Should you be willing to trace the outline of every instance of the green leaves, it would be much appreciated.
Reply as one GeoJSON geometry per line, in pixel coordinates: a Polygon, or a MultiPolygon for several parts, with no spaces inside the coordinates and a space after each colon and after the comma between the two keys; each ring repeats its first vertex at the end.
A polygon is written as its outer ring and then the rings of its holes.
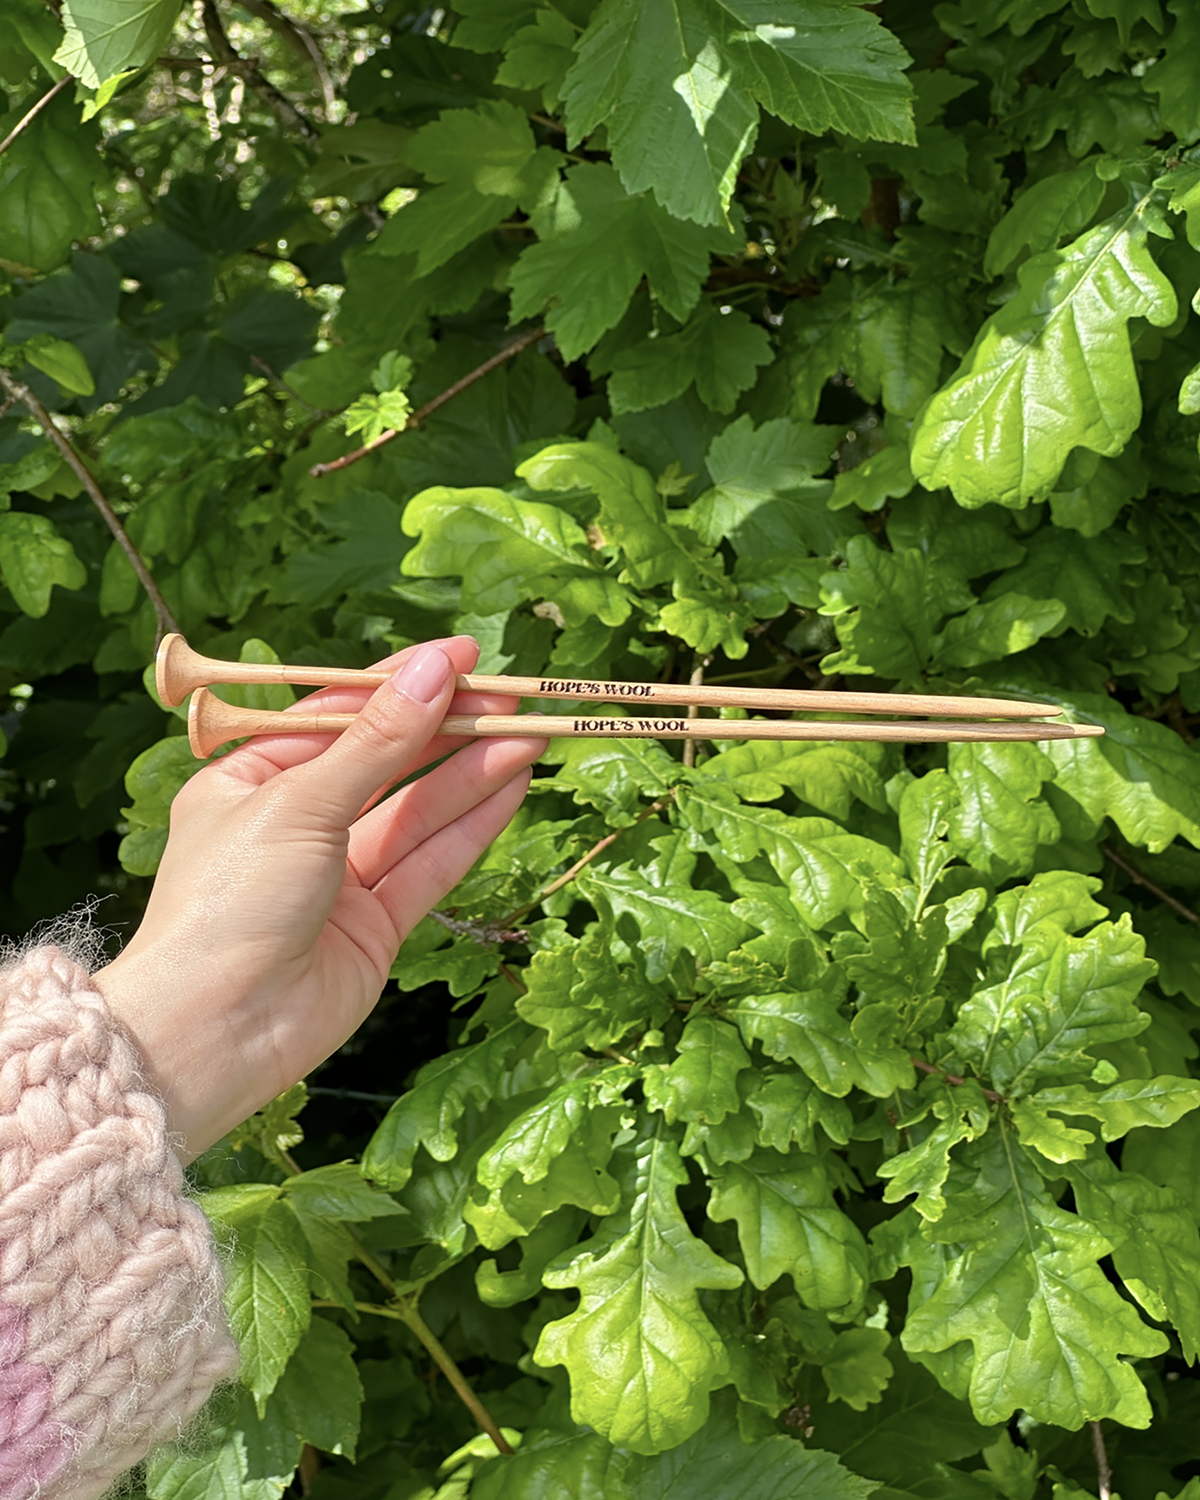
{"type": "Polygon", "coordinates": [[[1136,426],[1142,409],[1125,327],[1130,318],[1144,317],[1158,327],[1174,321],[1177,304],[1173,287],[1149,254],[1148,236],[1166,232],[1151,191],[1062,250],[1037,254],[1019,270],[1019,292],[985,323],[953,381],[933,397],[914,428],[911,456],[913,473],[928,489],[948,485],[961,505],[976,506],[992,501],[1015,508],[1046,496],[1072,448],[1080,446],[1106,456],[1118,453],[1136,426]]]}
{"type": "Polygon", "coordinates": [[[120,73],[143,66],[157,57],[174,24],[179,8],[178,0],[64,0],[62,19],[67,34],[54,59],[87,86],[95,89],[120,73]]]}
{"type": "Polygon", "coordinates": [[[627,196],[611,167],[585,163],[570,169],[553,199],[532,216],[540,242],[524,251],[510,273],[513,320],[534,316],[549,303],[546,326],[553,331],[564,359],[571,360],[593,348],[603,333],[619,323],[643,275],[656,301],[681,324],[697,303],[711,252],[732,252],[738,243],[726,229],[704,229],[673,217],[648,195],[627,196]]]}
{"type": "Polygon", "coordinates": [[[523,598],[551,598],[573,625],[594,617],[609,625],[619,625],[629,616],[631,604],[615,579],[604,573],[589,551],[585,531],[565,513],[550,506],[515,499],[498,490],[456,491],[441,487],[420,492],[407,506],[402,523],[407,534],[421,539],[402,561],[406,575],[441,577],[468,568],[464,581],[465,605],[482,616],[509,610],[523,598]]]}
{"type": "Polygon", "coordinates": [[[204,1198],[204,1208],[209,1217],[235,1231],[239,1254],[228,1282],[226,1300],[231,1326],[242,1356],[241,1379],[261,1403],[275,1388],[311,1319],[306,1241],[299,1221],[277,1189],[262,1183],[218,1189],[204,1198]]]}
{"type": "Polygon", "coordinates": [[[798,1153],[787,1155],[761,1148],[745,1162],[729,1162],[714,1170],[709,1215],[715,1221],[735,1220],[750,1280],[759,1288],[771,1287],[782,1275],[789,1274],[802,1301],[809,1307],[852,1314],[860,1307],[868,1283],[866,1246],[858,1229],[835,1204],[824,1166],[816,1158],[798,1153]]]}
{"type": "Polygon", "coordinates": [[[839,0],[792,0],[767,12],[751,0],[728,0],[707,10],[691,0],[673,8],[661,0],[638,6],[630,0],[605,0],[577,47],[578,59],[564,81],[570,148],[605,123],[616,167],[628,194],[650,190],[673,216],[711,225],[724,219],[739,161],[753,144],[758,122],[757,102],[792,125],[818,134],[832,127],[860,137],[908,141],[912,136],[908,85],[900,73],[907,57],[894,38],[860,10],[839,0]]]}
{"type": "Polygon", "coordinates": [[[49,609],[51,592],[55,585],[69,589],[81,589],[87,581],[86,570],[68,541],[60,535],[50,518],[33,513],[9,511],[0,515],[0,573],[11,595],[26,614],[36,618],[43,617],[49,609]]]}
{"type": "Polygon", "coordinates": [[[982,1422],[1005,1421],[1018,1406],[1043,1421],[1073,1428],[1105,1416],[1133,1427],[1148,1426],[1151,1411],[1141,1382],[1121,1356],[1148,1357],[1164,1349],[1164,1336],[1148,1328],[1105,1278],[1096,1262],[1110,1251],[1110,1243],[1082,1220],[1059,1209],[1003,1126],[964,1150],[962,1171],[952,1181],[945,1215],[933,1226],[927,1225],[904,1251],[915,1277],[903,1342],[909,1353],[939,1355],[966,1339],[975,1350],[966,1381],[975,1415],[982,1422]],[[965,1249],[950,1255],[944,1247],[956,1243],[965,1249]]]}
{"type": "Polygon", "coordinates": [[[768,334],[735,309],[723,309],[724,314],[704,303],[681,330],[647,340],[622,352],[615,357],[608,389],[614,414],[643,410],[676,399],[694,382],[700,398],[713,410],[731,413],[741,392],[749,388],[757,377],[757,367],[770,363],[772,356],[768,334]]]}
{"type": "Polygon", "coordinates": [[[935,664],[945,669],[970,667],[1023,651],[1060,624],[1068,610],[1059,599],[1034,599],[1019,593],[1007,593],[993,602],[976,603],[963,575],[948,561],[939,567],[915,548],[886,552],[861,535],[846,544],[846,568],[821,576],[821,612],[835,618],[843,649],[825,658],[823,670],[853,673],[877,673],[906,685],[914,683],[935,664]],[[940,631],[936,628],[949,610],[965,610],[952,616],[940,631]]]}
{"type": "Polygon", "coordinates": [[[1138,1034],[1149,1022],[1134,1003],[1153,970],[1127,916],[1118,923],[1103,923],[1083,938],[1072,937],[1046,920],[1021,937],[1009,969],[1000,980],[976,990],[962,1007],[947,1039],[960,1055],[1008,1096],[1031,1092],[1040,1079],[1087,1076],[1095,1065],[1089,1050],[1102,1043],[1138,1034]]]}
{"type": "Polygon", "coordinates": [[[707,1415],[709,1390],[722,1383],[728,1368],[723,1342],[702,1310],[696,1293],[701,1289],[731,1289],[741,1284],[741,1273],[691,1233],[679,1209],[675,1192],[688,1178],[666,1124],[659,1120],[621,1152],[621,1210],[602,1222],[593,1238],[552,1262],[544,1276],[547,1286],[577,1288],[582,1298],[572,1315],[545,1326],[533,1357],[541,1365],[565,1364],[572,1375],[572,1415],[612,1441],[639,1454],[676,1446],[701,1427],[707,1415]],[[606,1372],[602,1383],[591,1376],[598,1367],[606,1372]]]}
{"type": "Polygon", "coordinates": [[[592,442],[548,447],[521,466],[519,473],[535,490],[563,491],[582,488],[595,492],[601,504],[596,523],[604,540],[619,546],[625,566],[618,581],[642,590],[668,583],[674,600],[659,609],[660,627],[679,636],[698,651],[711,651],[720,646],[734,659],[745,654],[744,629],[750,617],[725,574],[722,560],[693,539],[686,529],[669,525],[663,500],[647,471],[602,444],[592,442]]]}
{"type": "Polygon", "coordinates": [[[376,245],[376,254],[416,256],[419,276],[433,271],[511,214],[517,206],[531,212],[551,191],[557,179],[558,153],[536,145],[523,111],[503,101],[487,101],[477,110],[448,110],[413,136],[404,155],[434,185],[394,215],[376,245]]]}
{"type": "MultiPolygon", "coordinates": [[[[65,0],[62,27],[41,0],[5,0],[0,29],[7,137],[68,65],[76,77],[0,153],[1,352],[96,478],[194,646],[215,656],[358,667],[423,640],[474,634],[484,671],[560,679],[1014,695],[1105,727],[1096,741],[905,745],[554,740],[513,823],[406,941],[366,1029],[322,1065],[302,1141],[297,1085],[196,1163],[226,1255],[244,1376],[186,1448],[149,1463],[149,1500],[280,1500],[306,1444],[324,1451],[315,1500],[764,1500],[1039,1500],[1097,1489],[1085,1421],[1105,1422],[1115,1492],[1175,1495],[1193,1446],[1195,1382],[1179,1361],[1200,1351],[1195,929],[1200,889],[1200,525],[1196,23],[1190,0],[994,0],[975,6],[835,0],[463,0],[445,15],[307,0],[295,30],[268,5],[211,4],[241,62],[212,58],[190,8],[167,37],[172,0],[65,0]],[[516,1450],[498,1457],[418,1339],[417,1311],[516,1450]],[[418,427],[345,469],[327,463],[433,405],[418,427]],[[544,322],[548,336],[505,359],[506,329],[544,322]]],[[[0,925],[15,935],[99,889],[131,916],[165,846],[172,799],[199,765],[142,682],[159,622],[76,477],[18,403],[0,421],[0,925]]],[[[291,691],[232,692],[279,709],[291,691]]]]}
{"type": "MultiPolygon", "coordinates": [[[[96,134],[94,124],[80,125],[68,97],[60,94],[25,126],[0,159],[0,220],[4,225],[2,253],[6,265],[21,275],[53,270],[67,259],[73,242],[99,232],[101,225],[95,202],[95,189],[100,179],[100,164],[95,152],[96,134]]],[[[0,116],[0,139],[9,134],[26,113],[26,105],[0,116]]]]}
{"type": "Polygon", "coordinates": [[[454,1128],[472,1095],[482,1103],[495,1092],[508,1054],[528,1033],[520,1021],[512,1019],[479,1042],[432,1062],[418,1073],[412,1089],[393,1105],[363,1154],[362,1174],[389,1189],[400,1189],[409,1181],[417,1148],[422,1145],[436,1161],[450,1161],[458,1151],[458,1139],[454,1128]]]}

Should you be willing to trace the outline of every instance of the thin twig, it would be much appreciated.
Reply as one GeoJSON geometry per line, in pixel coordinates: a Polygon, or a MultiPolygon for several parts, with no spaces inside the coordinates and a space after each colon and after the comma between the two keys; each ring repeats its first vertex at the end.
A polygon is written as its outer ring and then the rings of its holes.
{"type": "Polygon", "coordinates": [[[1111,1483],[1112,1477],[1104,1440],[1101,1421],[1096,1420],[1089,1422],[1098,1477],[1098,1500],[1111,1500],[1112,1494],[1111,1483]]]}
{"type": "Polygon", "coordinates": [[[419,427],[427,417],[500,365],[540,340],[546,333],[545,327],[539,327],[522,335],[512,343],[454,383],[409,417],[403,428],[387,429],[371,442],[331,462],[314,464],[309,471],[311,477],[319,478],[352,465],[404,432],[419,427]]]}
{"type": "Polygon", "coordinates": [[[1183,918],[1193,924],[1200,925],[1200,915],[1179,901],[1149,879],[1108,845],[1101,845],[1102,854],[1131,878],[1138,885],[1144,888],[1183,918]]]}
{"type": "Polygon", "coordinates": [[[257,355],[250,355],[250,361],[268,380],[277,385],[289,396],[295,400],[311,414],[323,419],[333,415],[332,411],[314,406],[296,391],[283,376],[277,373],[267,362],[257,355]]]}
{"type": "MultiPolygon", "coordinates": [[[[965,1077],[951,1073],[944,1069],[916,1057],[910,1057],[910,1062],[919,1070],[931,1075],[939,1075],[949,1084],[953,1086],[961,1086],[968,1081],[965,1077]]],[[[1004,1102],[1004,1095],[988,1088],[981,1087],[982,1094],[989,1102],[996,1103],[1004,1102]]]]}
{"type": "Polygon", "coordinates": [[[307,28],[268,0],[236,0],[243,9],[262,20],[291,44],[294,49],[306,55],[312,61],[321,89],[327,121],[331,120],[337,101],[336,92],[324,57],[316,41],[307,28]]]}
{"type": "Polygon", "coordinates": [[[324,1097],[389,1106],[395,1103],[400,1095],[374,1093],[337,1087],[321,1086],[309,1084],[308,1093],[310,1097],[324,1097]]]}
{"type": "Polygon", "coordinates": [[[505,920],[489,923],[475,922],[433,909],[428,916],[456,936],[467,936],[481,946],[489,946],[498,942],[522,942],[528,938],[528,932],[521,929],[515,929],[505,920]]]}
{"type": "MultiPolygon", "coordinates": [[[[693,669],[689,680],[690,686],[698,686],[703,683],[705,670],[712,660],[712,652],[702,657],[695,653],[693,669]]],[[[689,740],[684,743],[682,754],[682,764],[689,769],[695,766],[696,741],[689,740]]],[[[693,704],[688,707],[687,719],[695,719],[699,717],[699,706],[693,704]]]]}
{"type": "Polygon", "coordinates": [[[467,1382],[456,1364],[421,1316],[414,1302],[401,1302],[403,1320],[425,1348],[483,1431],[490,1437],[498,1452],[503,1455],[511,1455],[514,1451],[488,1412],[467,1382]]]}
{"type": "MultiPolygon", "coordinates": [[[[503,918],[504,925],[508,926],[521,919],[557,891],[573,881],[586,866],[625,832],[626,828],[621,828],[601,839],[563,874],[557,878],[530,902],[503,918]]],[[[641,813],[629,827],[634,827],[665,808],[666,802],[656,801],[641,813]]]]}
{"type": "Polygon", "coordinates": [[[25,114],[0,144],[0,156],[6,151],[34,119],[54,98],[67,84],[74,81],[73,75],[67,74],[50,88],[25,114]]]}
{"type": "Polygon", "coordinates": [[[239,75],[274,108],[284,122],[313,142],[320,138],[318,129],[261,71],[256,62],[242,59],[230,42],[214,0],[202,0],[202,13],[205,32],[216,62],[239,75]]]}
{"type": "Polygon", "coordinates": [[[30,388],[17,380],[5,369],[0,368],[0,385],[12,398],[21,402],[28,408],[62,457],[79,479],[129,562],[154,609],[157,623],[156,647],[165,634],[178,632],[180,628],[157,586],[149,570],[106,499],[98,484],[71,444],[55,423],[49,412],[30,388]]]}

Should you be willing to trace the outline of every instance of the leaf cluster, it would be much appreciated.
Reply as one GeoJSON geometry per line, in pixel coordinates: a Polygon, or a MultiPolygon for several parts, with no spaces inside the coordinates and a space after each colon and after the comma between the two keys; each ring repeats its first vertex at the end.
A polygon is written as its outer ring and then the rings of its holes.
{"type": "MultiPolygon", "coordinates": [[[[1099,1433],[1123,1500],[1193,1500],[1200,1272],[1197,901],[1200,897],[1200,323],[1198,0],[759,1],[467,0],[435,12],[383,0],[346,15],[318,0],[62,0],[9,0],[0,23],[0,264],[0,922],[12,933],[97,893],[113,926],[134,922],[164,845],[171,798],[198,766],[144,677],[163,616],[22,391],[31,391],[98,486],[190,641],[218,657],[356,665],[451,629],[477,636],[484,670],[548,676],[1018,694],[1105,729],[1101,740],[918,748],[716,742],[689,758],[657,742],[557,742],[513,825],[402,949],[384,1002],[362,1036],[199,1164],[203,1200],[228,1249],[243,1378],[188,1447],[156,1454],[139,1480],[149,1498],[280,1496],[299,1469],[315,1500],[608,1500],[1094,1496],[1099,1433]],[[451,1382],[462,1381],[512,1454],[480,1434],[451,1382]]],[[[287,689],[240,696],[277,709],[287,689]]]]}

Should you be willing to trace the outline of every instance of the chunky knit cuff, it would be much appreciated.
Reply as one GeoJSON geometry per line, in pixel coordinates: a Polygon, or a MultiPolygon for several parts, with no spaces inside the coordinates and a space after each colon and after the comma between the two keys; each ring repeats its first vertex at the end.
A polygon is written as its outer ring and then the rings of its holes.
{"type": "Polygon", "coordinates": [[[0,972],[0,1500],[92,1500],[158,1443],[176,1435],[238,1361],[224,1320],[220,1271],[204,1214],[183,1193],[182,1170],[168,1143],[163,1106],[142,1084],[136,1051],[118,1027],[85,972],[56,948],[43,946],[0,972]]]}

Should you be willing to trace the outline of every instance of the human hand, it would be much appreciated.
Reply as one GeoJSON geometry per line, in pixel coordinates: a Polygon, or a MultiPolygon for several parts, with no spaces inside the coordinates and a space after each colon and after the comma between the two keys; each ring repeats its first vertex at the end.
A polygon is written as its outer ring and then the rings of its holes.
{"type": "Polygon", "coordinates": [[[487,738],[468,743],[434,733],[446,713],[512,713],[514,700],[492,695],[454,694],[454,673],[472,671],[479,648],[468,636],[409,648],[380,664],[400,668],[379,690],[328,689],[304,699],[303,708],[362,712],[345,734],[260,736],[198,772],[172,803],[168,843],[143,922],[126,949],[94,978],[113,1013],[139,1046],[150,1082],[166,1101],[169,1129],[184,1136],[188,1161],[336,1050],[370,1013],[406,934],[459,880],[510,820],[528,787],[529,767],[545,747],[543,740],[487,738]],[[451,758],[382,802],[383,793],[417,769],[453,751],[451,758]]]}

